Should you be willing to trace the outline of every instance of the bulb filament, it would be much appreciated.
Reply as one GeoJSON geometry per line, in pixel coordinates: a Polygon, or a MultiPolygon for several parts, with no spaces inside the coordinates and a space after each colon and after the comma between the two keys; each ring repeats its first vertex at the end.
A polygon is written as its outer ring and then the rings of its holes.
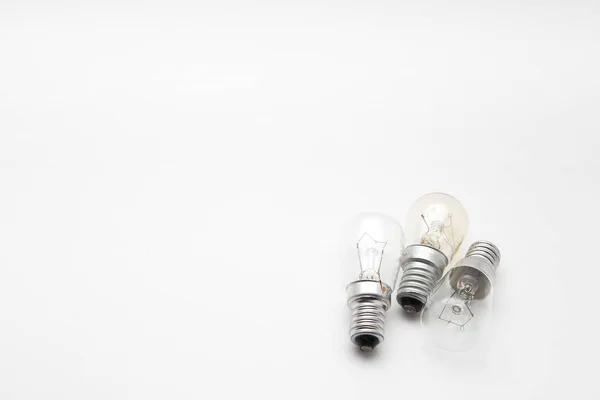
{"type": "Polygon", "coordinates": [[[379,242],[372,238],[368,233],[364,233],[357,243],[357,249],[360,266],[361,272],[360,270],[359,278],[365,280],[381,280],[379,275],[385,246],[387,245],[387,242],[379,242]]]}
{"type": "MultiPolygon", "coordinates": [[[[427,227],[427,232],[423,235],[421,243],[439,250],[441,247],[440,241],[442,240],[450,246],[452,253],[456,252],[456,247],[454,239],[454,233],[452,227],[452,214],[448,214],[447,217],[448,223],[445,225],[443,221],[434,220],[429,222],[424,213],[421,217],[427,227]],[[450,233],[450,237],[448,236],[448,232],[450,233]]],[[[430,211],[436,211],[434,209],[430,211]]]]}

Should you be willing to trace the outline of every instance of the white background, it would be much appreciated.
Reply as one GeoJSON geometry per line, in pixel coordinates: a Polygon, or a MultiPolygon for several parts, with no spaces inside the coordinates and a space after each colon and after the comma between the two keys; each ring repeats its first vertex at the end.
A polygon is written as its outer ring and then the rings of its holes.
{"type": "Polygon", "coordinates": [[[101,2],[3,0],[0,6],[0,399],[199,399],[250,398],[539,399],[560,398],[599,399],[596,362],[600,354],[598,323],[600,162],[600,6],[592,0],[543,2],[427,1],[250,2],[101,2]],[[403,222],[406,210],[417,197],[431,191],[447,191],[462,200],[472,220],[467,243],[480,238],[494,241],[502,250],[493,334],[488,345],[466,356],[435,351],[423,337],[418,322],[402,316],[396,304],[388,313],[386,341],[368,356],[355,351],[347,336],[349,318],[337,258],[339,229],[345,220],[362,211],[386,212],[403,222]]]}

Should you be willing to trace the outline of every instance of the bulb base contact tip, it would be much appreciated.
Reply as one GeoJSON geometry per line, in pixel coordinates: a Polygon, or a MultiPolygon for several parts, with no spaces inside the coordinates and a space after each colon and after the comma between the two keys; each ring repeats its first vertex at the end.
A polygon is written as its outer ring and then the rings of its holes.
{"type": "Polygon", "coordinates": [[[425,302],[421,296],[417,298],[418,297],[410,297],[409,295],[405,295],[402,297],[397,297],[397,300],[405,312],[412,314],[418,313],[424,308],[425,302]]]}
{"type": "Polygon", "coordinates": [[[398,289],[396,299],[405,312],[412,314],[419,313],[424,307],[431,292],[442,275],[444,270],[448,263],[447,257],[441,251],[425,245],[413,245],[406,248],[400,264],[403,272],[398,289]]]}
{"type": "Polygon", "coordinates": [[[391,304],[391,288],[390,288],[378,281],[369,281],[365,280],[351,283],[347,288],[348,300],[348,306],[351,310],[351,320],[349,334],[352,342],[356,344],[363,351],[371,351],[384,340],[385,313],[391,304]]]}
{"type": "Polygon", "coordinates": [[[358,345],[361,351],[365,351],[366,352],[371,351],[381,342],[378,336],[365,334],[361,335],[355,336],[354,343],[358,345]]]}

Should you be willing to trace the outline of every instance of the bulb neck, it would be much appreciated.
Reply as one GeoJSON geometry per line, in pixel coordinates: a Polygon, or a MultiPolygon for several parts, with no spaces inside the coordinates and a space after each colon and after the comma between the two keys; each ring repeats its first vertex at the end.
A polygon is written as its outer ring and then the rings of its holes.
{"type": "Polygon", "coordinates": [[[430,294],[440,278],[441,278],[448,263],[448,259],[443,253],[438,250],[428,246],[421,244],[409,246],[405,249],[401,262],[401,266],[403,272],[398,289],[396,300],[407,313],[415,314],[420,312],[425,305],[430,294]]]}
{"type": "Polygon", "coordinates": [[[348,298],[348,306],[351,310],[352,314],[349,333],[351,341],[357,345],[363,351],[371,351],[384,340],[385,315],[387,310],[391,304],[391,295],[392,289],[388,286],[378,281],[362,280],[353,282],[347,286],[346,290],[348,298]]]}

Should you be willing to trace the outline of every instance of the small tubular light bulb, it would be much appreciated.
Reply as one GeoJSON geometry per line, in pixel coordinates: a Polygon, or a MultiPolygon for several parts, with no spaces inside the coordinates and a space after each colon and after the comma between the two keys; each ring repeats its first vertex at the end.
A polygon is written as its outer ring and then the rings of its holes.
{"type": "Polygon", "coordinates": [[[444,193],[431,193],[421,197],[410,207],[406,219],[407,246],[402,257],[401,265],[403,272],[396,297],[397,301],[407,313],[419,313],[425,305],[429,295],[442,275],[444,270],[460,246],[468,230],[468,218],[465,208],[456,198],[444,193]]]}
{"type": "Polygon", "coordinates": [[[399,270],[399,263],[403,248],[403,231],[401,225],[394,219],[386,215],[373,213],[366,213],[359,215],[347,223],[342,231],[341,245],[341,264],[344,275],[348,305],[351,311],[350,339],[364,351],[372,351],[384,338],[385,313],[391,304],[391,296],[399,270]]]}
{"type": "Polygon", "coordinates": [[[437,346],[450,351],[465,351],[474,345],[490,319],[492,309],[493,287],[495,279],[495,273],[500,261],[500,253],[497,247],[490,242],[478,241],[471,245],[465,257],[448,269],[432,293],[421,316],[421,323],[437,346]]]}

